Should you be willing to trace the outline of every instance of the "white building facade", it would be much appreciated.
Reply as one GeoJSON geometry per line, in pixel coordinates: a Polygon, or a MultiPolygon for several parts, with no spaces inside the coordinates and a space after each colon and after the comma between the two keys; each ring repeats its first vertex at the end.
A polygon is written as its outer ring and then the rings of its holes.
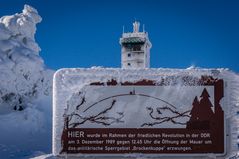
{"type": "Polygon", "coordinates": [[[123,33],[121,39],[120,37],[121,51],[121,67],[124,68],[128,69],[129,68],[149,68],[150,66],[150,50],[152,46],[151,42],[150,42],[148,37],[148,33],[143,30],[144,31],[140,32],[140,23],[136,21],[133,24],[133,32],[125,33],[123,33]]]}

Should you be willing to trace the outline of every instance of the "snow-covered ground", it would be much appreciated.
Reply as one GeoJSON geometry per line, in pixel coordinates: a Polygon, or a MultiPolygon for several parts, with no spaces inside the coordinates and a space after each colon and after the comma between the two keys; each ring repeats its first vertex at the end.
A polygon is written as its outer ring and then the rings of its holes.
{"type": "MultiPolygon", "coordinates": [[[[42,159],[46,158],[51,159],[57,158],[51,155],[52,139],[52,80],[54,71],[46,68],[43,59],[39,56],[40,48],[35,41],[36,24],[41,22],[41,18],[38,14],[37,10],[27,5],[25,5],[22,13],[18,13],[13,15],[0,18],[0,80],[1,78],[0,87],[0,159],[25,159],[29,158],[42,159]]],[[[239,119],[236,115],[239,110],[239,75],[229,71],[224,75],[229,82],[229,94],[231,97],[230,104],[231,106],[228,115],[232,117],[230,122],[233,127],[231,127],[232,141],[230,144],[234,146],[232,150],[237,152],[238,128],[239,119]]],[[[172,73],[176,70],[170,69],[161,69],[162,73],[172,73]]],[[[193,72],[197,69],[193,67],[188,69],[188,73],[193,72]]],[[[93,68],[96,70],[97,74],[97,68],[93,68]]]]}

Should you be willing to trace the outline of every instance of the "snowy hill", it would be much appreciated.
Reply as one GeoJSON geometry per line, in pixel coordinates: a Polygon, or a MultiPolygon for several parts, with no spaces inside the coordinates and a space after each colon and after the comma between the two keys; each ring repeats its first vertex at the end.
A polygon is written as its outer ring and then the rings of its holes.
{"type": "Polygon", "coordinates": [[[0,87],[0,126],[1,130],[0,135],[0,154],[1,158],[23,158],[35,151],[43,151],[50,152],[51,122],[51,101],[52,79],[54,71],[47,69],[42,58],[39,56],[40,48],[35,41],[36,24],[41,22],[41,18],[38,14],[37,10],[27,5],[25,5],[22,13],[0,17],[0,80],[1,78],[0,87]]]}

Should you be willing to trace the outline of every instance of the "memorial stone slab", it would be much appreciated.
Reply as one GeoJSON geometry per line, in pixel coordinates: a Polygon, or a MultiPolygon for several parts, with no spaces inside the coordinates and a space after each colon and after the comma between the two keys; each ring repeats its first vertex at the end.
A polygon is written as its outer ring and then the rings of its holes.
{"type": "Polygon", "coordinates": [[[222,69],[194,69],[190,70],[174,69],[115,69],[93,68],[91,69],[62,69],[57,72],[54,77],[53,96],[53,154],[57,156],[90,156],[95,157],[104,156],[135,157],[139,156],[148,157],[159,157],[190,158],[195,157],[206,158],[209,156],[223,159],[231,155],[236,146],[232,134],[231,128],[236,126],[228,123],[232,120],[231,112],[232,110],[230,103],[230,83],[228,79],[230,72],[222,69]]]}

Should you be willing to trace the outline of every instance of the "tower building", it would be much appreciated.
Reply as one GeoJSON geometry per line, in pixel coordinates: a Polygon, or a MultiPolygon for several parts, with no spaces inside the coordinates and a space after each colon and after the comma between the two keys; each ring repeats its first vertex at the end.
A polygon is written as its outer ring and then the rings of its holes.
{"type": "Polygon", "coordinates": [[[121,53],[121,67],[124,68],[149,68],[150,66],[150,49],[152,46],[151,42],[150,42],[148,37],[148,33],[144,31],[144,27],[142,32],[140,32],[140,23],[136,21],[133,24],[133,32],[123,33],[121,39],[120,37],[121,53]]]}

